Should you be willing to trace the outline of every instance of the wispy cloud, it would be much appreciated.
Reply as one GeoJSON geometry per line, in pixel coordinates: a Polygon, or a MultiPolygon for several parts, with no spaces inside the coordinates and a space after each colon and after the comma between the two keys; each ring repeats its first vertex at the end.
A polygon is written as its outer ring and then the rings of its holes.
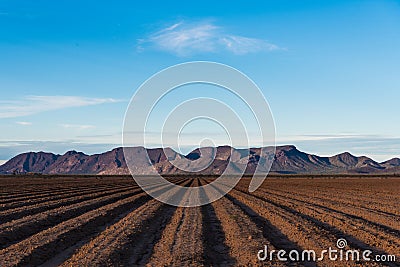
{"type": "Polygon", "coordinates": [[[42,112],[62,109],[74,107],[79,107],[103,104],[106,103],[115,103],[121,101],[116,99],[110,98],[94,98],[75,96],[27,96],[22,99],[18,100],[8,101],[0,101],[0,118],[7,118],[20,117],[35,114],[42,112]]]}
{"type": "Polygon", "coordinates": [[[75,129],[79,130],[92,129],[96,127],[93,125],[87,125],[71,124],[61,124],[60,126],[67,129],[75,129]]]}
{"type": "Polygon", "coordinates": [[[314,141],[335,140],[345,140],[343,139],[350,140],[367,140],[379,138],[381,136],[375,135],[365,135],[353,134],[349,134],[345,133],[347,134],[310,134],[298,135],[284,136],[280,136],[276,138],[276,142],[281,143],[292,142],[290,143],[305,141],[314,141]]]}
{"type": "Polygon", "coordinates": [[[24,126],[29,126],[33,124],[31,122],[21,121],[17,121],[16,124],[24,126]]]}
{"type": "Polygon", "coordinates": [[[209,22],[187,23],[182,21],[167,27],[149,35],[147,38],[141,39],[138,42],[138,49],[143,50],[150,47],[165,51],[181,56],[185,56],[198,53],[211,52],[216,52],[224,50],[240,55],[257,52],[266,51],[278,50],[282,48],[263,39],[253,38],[247,37],[226,32],[224,28],[209,22]]]}
{"type": "Polygon", "coordinates": [[[239,36],[232,35],[228,35],[220,39],[220,41],[226,46],[226,48],[236,54],[245,54],[253,52],[268,51],[283,49],[276,45],[268,42],[267,41],[258,39],[239,36]]]}

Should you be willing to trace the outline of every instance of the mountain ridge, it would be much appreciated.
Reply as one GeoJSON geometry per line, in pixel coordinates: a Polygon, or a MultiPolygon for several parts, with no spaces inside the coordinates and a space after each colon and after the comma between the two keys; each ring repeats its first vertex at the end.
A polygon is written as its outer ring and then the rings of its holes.
{"type": "MultiPolygon", "coordinates": [[[[221,175],[225,169],[234,172],[243,168],[246,174],[253,174],[257,167],[260,172],[266,172],[268,168],[264,167],[265,156],[272,158],[273,147],[267,147],[262,151],[267,151],[267,155],[260,156],[261,148],[238,149],[226,146],[198,148],[185,155],[180,154],[170,148],[154,148],[132,147],[128,148],[135,159],[135,154],[147,152],[150,162],[144,161],[139,156],[135,162],[137,173],[145,175],[151,173],[151,169],[155,168],[160,174],[188,174],[170,162],[186,159],[195,163],[210,159],[210,164],[203,170],[201,170],[201,174],[214,175],[221,175]]],[[[45,152],[28,152],[19,154],[0,166],[0,174],[31,173],[56,174],[81,174],[118,175],[129,174],[122,146],[103,153],[90,155],[72,150],[61,155],[45,152]]],[[[330,157],[324,157],[300,151],[293,145],[275,146],[276,151],[272,163],[271,172],[300,174],[327,173],[400,173],[400,158],[395,158],[379,163],[365,156],[354,156],[347,151],[330,157]]]]}

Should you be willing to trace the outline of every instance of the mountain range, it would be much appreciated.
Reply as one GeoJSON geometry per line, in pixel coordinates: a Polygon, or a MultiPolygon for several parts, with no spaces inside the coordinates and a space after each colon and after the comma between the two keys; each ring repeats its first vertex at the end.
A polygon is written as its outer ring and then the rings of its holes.
{"type": "MultiPolygon", "coordinates": [[[[117,175],[129,174],[122,147],[100,154],[88,155],[81,152],[70,151],[62,155],[43,152],[31,152],[20,154],[11,159],[0,167],[0,174],[27,173],[60,174],[84,174],[117,175]]],[[[201,158],[214,156],[210,161],[210,165],[199,173],[206,175],[220,175],[226,168],[245,167],[245,174],[252,174],[258,165],[262,165],[261,148],[237,149],[225,146],[196,149],[186,155],[182,155],[169,148],[165,150],[158,148],[147,149],[142,147],[129,147],[131,154],[147,152],[151,162],[138,160],[135,164],[139,173],[145,175],[150,173],[150,168],[154,168],[161,174],[172,175],[186,173],[171,163],[171,159],[187,159],[194,162],[201,158]],[[230,159],[234,159],[232,164],[228,164],[230,159]]],[[[277,146],[270,172],[279,173],[301,174],[342,173],[400,173],[400,158],[395,158],[379,163],[365,156],[357,157],[347,152],[329,157],[323,157],[299,151],[294,145],[277,146]]],[[[273,151],[273,147],[268,147],[267,151],[273,151]]]]}

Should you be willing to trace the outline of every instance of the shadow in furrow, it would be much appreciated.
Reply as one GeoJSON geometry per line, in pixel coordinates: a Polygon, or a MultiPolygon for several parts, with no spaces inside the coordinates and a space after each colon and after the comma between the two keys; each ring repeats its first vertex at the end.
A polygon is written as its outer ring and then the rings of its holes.
{"type": "MultiPolygon", "coordinates": [[[[131,246],[126,246],[125,252],[118,251],[118,255],[123,255],[121,262],[122,262],[121,266],[143,266],[150,262],[151,257],[154,253],[155,245],[159,242],[162,237],[162,234],[166,227],[171,221],[177,207],[166,204],[164,204],[157,210],[156,214],[144,222],[142,227],[143,230],[135,234],[130,238],[131,242],[130,241],[131,246]]],[[[184,187],[189,187],[193,184],[194,180],[183,180],[183,182],[179,182],[178,184],[184,187]]],[[[185,191],[182,187],[176,194],[180,199],[184,198],[185,191]]]]}
{"type": "MultiPolygon", "coordinates": [[[[288,251],[292,250],[301,251],[304,249],[302,248],[292,241],[285,235],[275,226],[268,220],[260,215],[248,206],[230,195],[226,195],[226,198],[230,200],[244,212],[248,215],[252,222],[256,224],[258,228],[262,230],[263,236],[270,242],[272,246],[279,250],[282,249],[288,251]]],[[[305,266],[309,266],[312,267],[317,266],[315,261],[294,262],[288,261],[288,266],[291,263],[301,263],[305,266]]]]}
{"type": "Polygon", "coordinates": [[[28,255],[21,260],[19,266],[27,266],[25,265],[36,266],[45,263],[50,255],[54,255],[63,251],[79,242],[82,238],[96,234],[98,231],[100,226],[106,227],[108,225],[114,223],[121,213],[127,210],[134,210],[142,205],[151,199],[149,196],[145,195],[132,202],[126,203],[113,209],[106,213],[99,216],[87,223],[83,225],[65,233],[60,236],[55,240],[37,248],[28,255]]]}
{"type": "MultiPolygon", "coordinates": [[[[370,250],[373,252],[372,255],[376,255],[389,254],[382,250],[372,247],[366,243],[360,240],[352,235],[346,233],[334,226],[327,223],[321,221],[311,216],[302,213],[294,209],[287,206],[268,199],[263,197],[260,197],[255,195],[251,195],[251,196],[261,200],[267,202],[292,214],[300,217],[310,222],[323,229],[328,231],[334,235],[337,239],[341,238],[345,238],[350,246],[357,249],[362,250],[370,250]]],[[[382,264],[388,266],[398,266],[398,263],[384,262],[379,262],[382,264]]],[[[241,190],[237,191],[245,192],[241,190]]]]}
{"type": "MultiPolygon", "coordinates": [[[[320,208],[326,211],[339,214],[343,216],[348,217],[352,219],[360,220],[389,234],[398,237],[400,237],[400,231],[389,226],[376,222],[367,219],[360,216],[355,215],[351,214],[332,208],[317,203],[313,203],[302,200],[297,198],[291,197],[284,195],[275,193],[271,193],[267,191],[263,191],[267,194],[273,195],[273,196],[285,198],[302,203],[302,204],[320,208]]],[[[388,213],[389,212],[378,211],[384,213],[387,215],[393,216],[397,216],[396,214],[388,213]]],[[[236,189],[242,192],[245,192],[241,189],[236,189]]],[[[325,200],[321,198],[317,198],[323,201],[325,200]]],[[[253,194],[252,194],[253,196],[257,197],[259,197],[253,194]]]]}
{"type": "MultiPolygon", "coordinates": [[[[122,219],[121,215],[126,215],[132,212],[152,199],[149,195],[143,195],[137,199],[119,206],[98,217],[82,226],[65,233],[52,242],[46,244],[37,248],[30,254],[23,258],[20,265],[23,266],[28,263],[34,265],[34,266],[50,262],[55,258],[57,258],[57,262],[61,263],[69,258],[74,252],[79,250],[85,243],[89,238],[96,236],[104,229],[122,219]],[[69,253],[63,253],[69,249],[69,253]],[[48,258],[51,254],[54,258],[48,258]],[[74,250],[71,250],[72,246],[74,250]]],[[[126,256],[122,252],[120,256],[126,256]]]]}
{"type": "MultiPolygon", "coordinates": [[[[214,209],[211,204],[201,206],[201,211],[203,219],[203,226],[202,230],[203,242],[203,249],[204,247],[203,255],[204,265],[209,266],[233,266],[235,263],[235,259],[229,256],[229,247],[225,243],[226,238],[221,223],[217,217],[214,209]]],[[[209,200],[204,189],[200,188],[199,194],[201,199],[209,200]]]]}

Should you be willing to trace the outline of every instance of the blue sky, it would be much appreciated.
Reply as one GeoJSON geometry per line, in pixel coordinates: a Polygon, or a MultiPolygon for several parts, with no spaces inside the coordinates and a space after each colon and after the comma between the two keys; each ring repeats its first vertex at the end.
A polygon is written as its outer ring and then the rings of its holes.
{"type": "MultiPolygon", "coordinates": [[[[357,155],[368,155],[379,161],[400,156],[400,131],[398,102],[400,95],[400,1],[236,1],[176,1],[172,2],[136,1],[103,2],[99,1],[22,1],[0,0],[0,126],[0,160],[6,160],[20,152],[41,150],[62,153],[73,149],[95,154],[120,145],[123,117],[130,98],[138,87],[150,76],[166,67],[187,61],[206,60],[219,62],[233,66],[246,74],[258,84],[269,103],[275,119],[277,144],[294,144],[304,151],[326,155],[349,151],[357,155]]],[[[215,97],[224,97],[217,91],[215,97]]]]}

